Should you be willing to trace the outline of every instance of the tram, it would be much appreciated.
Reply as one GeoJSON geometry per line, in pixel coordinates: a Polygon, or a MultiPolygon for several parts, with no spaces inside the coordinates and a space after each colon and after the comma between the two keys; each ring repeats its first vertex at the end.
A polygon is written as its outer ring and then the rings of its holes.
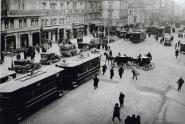
{"type": "Polygon", "coordinates": [[[62,60],[64,61],[56,65],[56,66],[64,69],[64,71],[62,73],[62,78],[63,85],[65,89],[72,89],[91,79],[99,72],[100,66],[101,54],[93,54],[88,52],[86,53],[85,53],[67,60],[62,60]]]}
{"type": "Polygon", "coordinates": [[[160,37],[164,36],[165,32],[165,27],[157,27],[156,29],[156,33],[155,34],[159,37],[160,37]]]}
{"type": "Polygon", "coordinates": [[[134,43],[138,43],[144,41],[146,37],[146,32],[144,31],[133,31],[135,32],[131,32],[130,35],[130,41],[132,41],[134,43]]]}
{"type": "Polygon", "coordinates": [[[44,69],[35,71],[33,74],[28,74],[23,76],[7,82],[0,85],[0,123],[3,124],[17,124],[17,123],[28,115],[43,107],[43,105],[47,104],[56,98],[60,93],[62,86],[60,78],[61,73],[63,70],[62,68],[58,68],[54,66],[52,67],[48,67],[44,69]]]}

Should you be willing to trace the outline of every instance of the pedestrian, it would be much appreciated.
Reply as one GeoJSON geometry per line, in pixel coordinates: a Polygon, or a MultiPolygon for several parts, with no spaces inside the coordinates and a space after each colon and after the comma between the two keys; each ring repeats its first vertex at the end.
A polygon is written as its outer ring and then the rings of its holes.
{"type": "Polygon", "coordinates": [[[120,78],[121,79],[124,72],[123,66],[121,66],[118,71],[120,78]]]}
{"type": "Polygon", "coordinates": [[[175,52],[175,56],[177,59],[179,52],[178,48],[175,52]]]}
{"type": "Polygon", "coordinates": [[[182,77],[177,81],[178,87],[178,91],[180,91],[182,86],[183,86],[184,82],[184,79],[183,81],[182,77]]]}
{"type": "Polygon", "coordinates": [[[152,60],[152,56],[150,52],[147,52],[149,53],[145,56],[149,57],[150,60],[152,60]]]}
{"type": "Polygon", "coordinates": [[[134,113],[131,118],[131,124],[136,124],[137,121],[134,113]]]}
{"type": "Polygon", "coordinates": [[[178,42],[178,47],[180,47],[180,39],[178,42]]]}
{"type": "Polygon", "coordinates": [[[127,116],[125,120],[125,124],[131,124],[131,117],[129,116],[127,116]]]}
{"type": "Polygon", "coordinates": [[[136,124],[141,124],[140,115],[137,115],[136,120],[136,124]]]}
{"type": "Polygon", "coordinates": [[[110,79],[112,79],[114,75],[114,73],[113,66],[110,71],[110,79]]]}
{"type": "Polygon", "coordinates": [[[132,69],[133,76],[132,78],[133,80],[135,78],[137,81],[137,77],[138,73],[137,75],[136,70],[132,69]]]}
{"type": "Polygon", "coordinates": [[[120,108],[118,103],[116,103],[114,107],[114,109],[112,121],[114,121],[115,117],[116,118],[120,119],[118,120],[121,121],[120,116],[120,108]]]}
{"type": "Polygon", "coordinates": [[[112,50],[109,51],[109,56],[112,56],[112,50]]]}
{"type": "Polygon", "coordinates": [[[27,50],[28,52],[27,48],[25,48],[23,53],[24,55],[24,59],[27,59],[27,50]]]}
{"type": "Polygon", "coordinates": [[[124,100],[125,96],[122,91],[121,93],[120,91],[119,99],[120,107],[124,107],[124,106],[123,103],[124,105],[124,100]]]}
{"type": "Polygon", "coordinates": [[[16,56],[16,59],[19,60],[21,59],[20,53],[19,52],[16,56]]]}
{"type": "Polygon", "coordinates": [[[104,75],[107,69],[107,67],[105,63],[102,68],[103,75],[104,75]]]}
{"type": "Polygon", "coordinates": [[[175,45],[175,49],[177,49],[177,42],[175,45]]]}
{"type": "Polygon", "coordinates": [[[94,84],[94,89],[97,89],[98,87],[99,79],[96,74],[94,80],[93,78],[94,84]]]}
{"type": "Polygon", "coordinates": [[[1,52],[1,63],[4,63],[4,55],[2,51],[1,52]]]}

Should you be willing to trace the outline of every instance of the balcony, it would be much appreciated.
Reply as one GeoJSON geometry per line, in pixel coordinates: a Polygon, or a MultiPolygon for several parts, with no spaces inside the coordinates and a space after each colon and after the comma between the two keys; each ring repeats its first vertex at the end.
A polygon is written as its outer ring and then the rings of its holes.
{"type": "Polygon", "coordinates": [[[11,10],[7,12],[7,16],[11,17],[14,16],[12,17],[21,16],[37,16],[52,15],[59,15],[64,14],[79,13],[85,13],[85,9],[59,9],[61,10],[53,9],[47,9],[43,10],[11,10]]]}

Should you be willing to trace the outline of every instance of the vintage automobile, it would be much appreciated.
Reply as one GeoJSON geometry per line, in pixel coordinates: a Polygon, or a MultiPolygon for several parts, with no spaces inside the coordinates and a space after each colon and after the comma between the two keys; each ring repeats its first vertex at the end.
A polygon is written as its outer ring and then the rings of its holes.
{"type": "Polygon", "coordinates": [[[100,49],[100,47],[101,43],[99,38],[95,38],[91,39],[92,40],[88,43],[86,43],[82,42],[78,43],[78,48],[84,51],[85,50],[86,51],[87,50],[91,50],[89,49],[95,48],[100,49]]]}
{"type": "MultiPolygon", "coordinates": [[[[107,37],[103,39],[102,38],[102,42],[105,44],[107,44],[108,42],[108,37],[107,37]]],[[[109,43],[112,43],[115,41],[112,37],[109,37],[109,43]]]]}
{"type": "Polygon", "coordinates": [[[22,59],[20,60],[15,60],[14,63],[14,67],[10,68],[7,69],[11,70],[15,70],[15,72],[20,73],[26,73],[32,71],[32,69],[36,70],[40,68],[41,66],[41,64],[39,63],[35,63],[29,60],[22,59]]]}
{"type": "Polygon", "coordinates": [[[76,48],[75,44],[67,44],[63,45],[65,44],[60,44],[59,46],[61,55],[64,57],[68,57],[73,56],[79,54],[80,50],[77,48],[76,48]]]}
{"type": "Polygon", "coordinates": [[[171,46],[173,44],[171,43],[172,41],[170,37],[166,37],[165,39],[164,46],[171,46]]]}
{"type": "Polygon", "coordinates": [[[180,51],[181,53],[185,53],[185,43],[181,43],[180,46],[180,51]]]}
{"type": "Polygon", "coordinates": [[[47,53],[43,53],[42,52],[41,57],[40,63],[43,64],[51,64],[59,61],[60,60],[60,56],[59,56],[54,53],[49,53],[45,52],[47,53]]]}
{"type": "Polygon", "coordinates": [[[123,30],[122,30],[118,32],[120,33],[119,34],[118,37],[121,38],[126,38],[127,31],[123,30]]]}
{"type": "Polygon", "coordinates": [[[137,31],[135,31],[130,33],[130,41],[132,41],[134,43],[138,43],[144,41],[146,38],[146,32],[141,30],[137,31]]]}

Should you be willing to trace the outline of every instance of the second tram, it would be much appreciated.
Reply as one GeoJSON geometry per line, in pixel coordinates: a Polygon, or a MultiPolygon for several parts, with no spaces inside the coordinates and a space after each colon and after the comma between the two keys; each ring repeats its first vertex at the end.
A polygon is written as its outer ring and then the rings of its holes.
{"type": "Polygon", "coordinates": [[[146,32],[144,31],[133,31],[135,32],[131,32],[130,35],[130,39],[132,42],[137,43],[144,41],[146,37],[146,32]]]}
{"type": "Polygon", "coordinates": [[[99,72],[100,66],[101,54],[95,54],[88,53],[77,56],[67,60],[62,60],[64,61],[56,65],[56,66],[64,69],[64,71],[62,73],[62,81],[65,88],[66,89],[72,89],[89,80],[93,78],[95,74],[97,74],[99,72]]]}

